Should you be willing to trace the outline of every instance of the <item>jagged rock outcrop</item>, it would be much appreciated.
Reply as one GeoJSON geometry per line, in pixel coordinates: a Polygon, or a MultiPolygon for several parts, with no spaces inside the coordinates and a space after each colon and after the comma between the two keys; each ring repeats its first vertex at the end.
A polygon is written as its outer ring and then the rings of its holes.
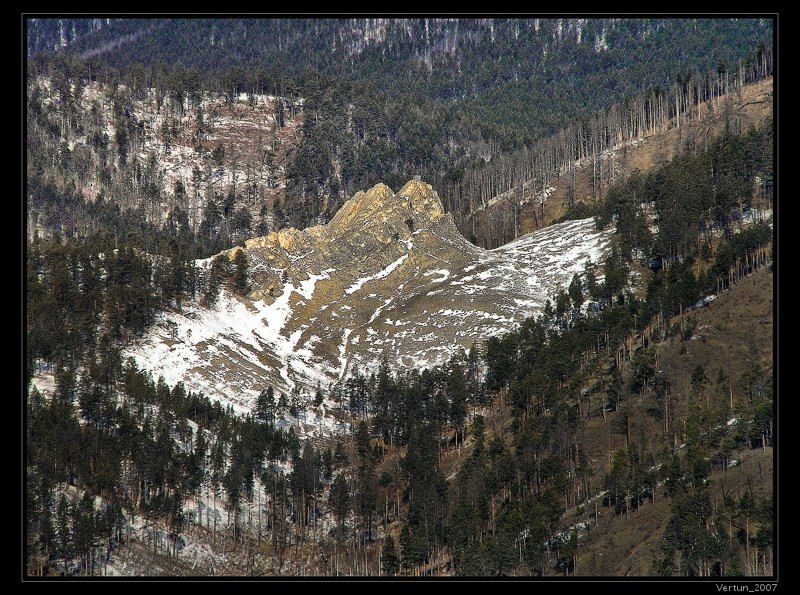
{"type": "Polygon", "coordinates": [[[568,284],[573,274],[582,271],[587,260],[598,261],[607,247],[610,233],[596,230],[592,220],[570,221],[526,236],[491,252],[473,245],[460,235],[431,185],[412,180],[396,193],[383,184],[355,194],[327,225],[301,230],[287,229],[249,240],[228,252],[228,257],[243,249],[248,259],[252,292],[244,299],[224,292],[214,310],[194,307],[182,314],[166,313],[141,344],[130,351],[143,366],[245,408],[251,404],[257,392],[269,383],[282,390],[334,383],[355,368],[373,368],[385,354],[393,365],[423,367],[445,362],[455,350],[511,328],[527,316],[539,312],[549,296],[568,284]]]}

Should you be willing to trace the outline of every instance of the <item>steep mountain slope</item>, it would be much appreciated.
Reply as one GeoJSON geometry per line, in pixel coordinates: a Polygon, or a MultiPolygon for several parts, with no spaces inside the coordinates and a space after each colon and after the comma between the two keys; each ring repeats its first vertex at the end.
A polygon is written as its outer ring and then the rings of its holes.
{"type": "Polygon", "coordinates": [[[487,201],[485,206],[480,203],[472,213],[473,220],[467,220],[462,224],[463,230],[474,229],[478,245],[489,246],[505,241],[514,233],[515,208],[518,232],[527,233],[548,225],[568,213],[573,205],[586,208],[602,200],[611,183],[636,171],[645,173],[668,162],[685,151],[705,150],[713,140],[731,132],[738,134],[759,126],[772,117],[774,89],[771,76],[702,103],[680,119],[672,118],[660,129],[648,131],[627,142],[619,143],[599,153],[596,160],[586,157],[567,164],[554,173],[543,191],[535,179],[527,179],[510,190],[502,192],[487,201]]]}
{"type": "MultiPolygon", "coordinates": [[[[180,381],[241,408],[248,408],[260,390],[270,383],[281,389],[312,389],[319,383],[325,386],[358,369],[374,367],[384,355],[395,365],[413,367],[444,363],[455,346],[467,348],[489,335],[505,331],[543,307],[548,297],[568,284],[574,274],[583,270],[587,261],[598,262],[610,244],[610,232],[596,230],[592,219],[572,221],[541,230],[494,251],[487,251],[468,243],[459,233],[430,185],[412,180],[396,193],[382,183],[351,198],[328,225],[299,230],[289,229],[251,240],[227,253],[232,260],[238,250],[245,250],[253,291],[244,299],[224,291],[213,310],[194,305],[182,312],[165,313],[142,342],[128,350],[141,365],[173,382],[180,381]]],[[[210,260],[198,261],[199,268],[208,269],[210,260]]]]}
{"type": "MultiPolygon", "coordinates": [[[[671,380],[679,420],[688,420],[697,404],[692,392],[691,379],[696,366],[701,365],[710,379],[707,394],[710,405],[709,416],[716,416],[712,424],[725,426],[731,432],[748,433],[744,411],[753,398],[742,379],[759,367],[764,379],[772,377],[773,359],[774,306],[773,299],[774,274],[767,266],[742,280],[729,291],[720,294],[709,307],[696,310],[691,314],[698,326],[689,340],[674,336],[655,345],[659,367],[671,380]]],[[[597,529],[581,534],[582,542],[577,567],[582,575],[640,575],[653,573],[659,546],[674,500],[667,498],[666,486],[661,485],[655,500],[627,518],[601,506],[597,529]]],[[[724,494],[733,494],[737,497],[751,489],[759,499],[772,493],[773,447],[751,448],[741,446],[729,455],[732,461],[728,469],[715,469],[710,479],[715,506],[720,506],[724,494]]],[[[611,413],[608,422],[599,416],[586,423],[580,447],[591,453],[592,464],[598,469],[603,467],[608,453],[625,447],[625,435],[609,431],[619,413],[611,413]]],[[[639,414],[633,421],[631,432],[636,443],[643,436],[656,437],[663,432],[662,421],[639,414]]],[[[594,507],[586,506],[583,511],[573,510],[566,516],[569,522],[593,521],[594,507]]]]}
{"type": "MultiPolygon", "coordinates": [[[[162,88],[72,82],[40,76],[28,82],[28,121],[29,175],[50,176],[62,185],[74,184],[77,192],[90,202],[102,195],[125,210],[141,206],[150,221],[160,224],[178,208],[196,231],[204,219],[212,227],[225,225],[238,241],[262,224],[271,229],[273,207],[285,194],[287,164],[302,137],[302,100],[290,101],[270,95],[242,93],[232,97],[210,92],[183,94],[171,93],[162,88]]],[[[30,221],[32,227],[46,227],[48,222],[30,221]]]]}

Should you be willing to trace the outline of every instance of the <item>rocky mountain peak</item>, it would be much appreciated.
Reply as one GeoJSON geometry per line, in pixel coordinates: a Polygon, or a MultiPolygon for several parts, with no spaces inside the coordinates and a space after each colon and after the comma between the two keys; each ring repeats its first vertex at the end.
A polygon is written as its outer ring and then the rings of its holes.
{"type": "Polygon", "coordinates": [[[340,381],[353,369],[370,370],[385,356],[395,366],[420,369],[445,362],[456,348],[468,349],[475,342],[512,329],[526,317],[541,311],[548,297],[568,285],[573,275],[582,271],[587,261],[598,262],[608,249],[610,231],[597,230],[593,219],[568,221],[522,237],[499,249],[488,251],[469,243],[456,229],[431,185],[411,180],[396,193],[383,183],[355,194],[328,224],[300,230],[286,229],[246,241],[244,247],[228,251],[229,258],[242,249],[247,257],[251,293],[246,297],[235,296],[225,288],[213,308],[194,307],[183,312],[165,314],[142,341],[129,351],[143,367],[157,374],[171,374],[195,389],[249,411],[258,392],[270,384],[280,391],[313,389],[340,381]]]}
{"type": "Polygon", "coordinates": [[[405,184],[399,192],[395,193],[387,185],[380,183],[365,191],[360,191],[344,204],[327,227],[329,232],[338,234],[346,230],[357,233],[365,227],[369,227],[374,231],[372,224],[379,223],[394,233],[399,232],[405,235],[404,226],[412,232],[414,228],[423,227],[439,220],[445,216],[444,208],[436,192],[431,185],[420,181],[412,180],[405,184]]]}
{"type": "Polygon", "coordinates": [[[412,211],[433,221],[437,220],[444,216],[445,212],[441,201],[438,195],[431,185],[417,180],[411,180],[405,184],[396,195],[407,200],[412,211]]]}

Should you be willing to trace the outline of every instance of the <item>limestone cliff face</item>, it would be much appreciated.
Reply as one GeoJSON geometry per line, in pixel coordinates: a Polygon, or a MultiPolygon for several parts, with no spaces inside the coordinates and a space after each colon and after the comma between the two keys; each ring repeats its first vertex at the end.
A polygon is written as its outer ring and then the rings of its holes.
{"type": "Polygon", "coordinates": [[[458,347],[468,349],[474,342],[510,329],[527,316],[540,311],[548,297],[569,283],[573,273],[582,271],[587,260],[599,261],[608,244],[609,232],[596,231],[592,220],[572,221],[537,232],[491,252],[472,245],[460,235],[431,185],[412,180],[395,193],[383,183],[355,194],[327,225],[300,230],[286,229],[246,241],[244,247],[228,251],[229,258],[243,248],[248,260],[252,293],[244,299],[225,293],[213,311],[203,309],[165,316],[162,326],[157,326],[136,353],[145,366],[161,371],[180,369],[184,378],[195,379],[196,387],[246,408],[266,383],[282,390],[334,383],[356,368],[372,368],[385,354],[394,365],[421,367],[445,362],[458,347]]]}
{"type": "MultiPolygon", "coordinates": [[[[284,283],[298,283],[308,278],[308,274],[318,274],[322,271],[333,269],[337,278],[355,278],[360,274],[368,275],[398,259],[416,243],[418,248],[431,244],[430,248],[438,252],[455,243],[460,244],[462,249],[471,252],[478,250],[462,238],[453,223],[450,215],[446,214],[437,194],[429,184],[418,181],[410,181],[397,193],[381,183],[366,191],[360,191],[347,201],[327,225],[311,227],[304,230],[288,228],[246,241],[245,248],[251,267],[254,292],[250,297],[270,300],[284,283]]],[[[231,259],[239,248],[235,248],[228,252],[231,259]]]]}
{"type": "Polygon", "coordinates": [[[438,195],[429,184],[418,181],[410,181],[395,194],[386,184],[379,184],[365,192],[358,192],[340,209],[327,228],[334,233],[361,227],[367,223],[375,223],[380,222],[397,231],[401,231],[407,220],[417,218],[428,223],[434,223],[446,216],[438,195]]]}

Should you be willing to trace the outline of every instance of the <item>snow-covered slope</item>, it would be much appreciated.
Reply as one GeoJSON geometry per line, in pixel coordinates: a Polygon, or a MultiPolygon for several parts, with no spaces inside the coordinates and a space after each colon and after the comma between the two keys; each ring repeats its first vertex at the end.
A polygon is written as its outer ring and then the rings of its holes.
{"type": "MultiPolygon", "coordinates": [[[[611,231],[597,231],[592,219],[569,221],[527,235],[491,252],[470,244],[459,233],[430,185],[411,181],[396,194],[383,184],[353,196],[328,225],[300,231],[290,229],[247,241],[245,247],[253,290],[245,299],[224,291],[212,310],[194,304],[180,313],[164,313],[145,338],[127,351],[143,366],[171,383],[180,380],[243,411],[251,407],[258,392],[270,384],[283,391],[297,387],[309,392],[319,384],[324,388],[355,369],[372,369],[385,354],[394,366],[421,367],[444,363],[456,349],[508,330],[528,316],[540,312],[548,298],[569,283],[574,273],[582,272],[587,261],[599,262],[608,248],[611,231]]],[[[240,247],[228,252],[231,259],[240,247]]]]}

